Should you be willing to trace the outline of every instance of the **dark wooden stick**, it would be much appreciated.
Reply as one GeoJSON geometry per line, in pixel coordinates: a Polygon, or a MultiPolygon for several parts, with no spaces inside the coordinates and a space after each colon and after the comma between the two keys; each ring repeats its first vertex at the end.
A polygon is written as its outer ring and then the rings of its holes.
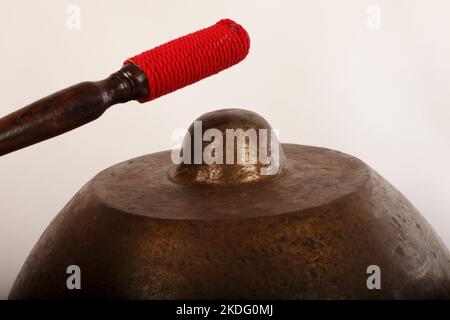
{"type": "Polygon", "coordinates": [[[98,118],[112,105],[145,98],[149,95],[146,74],[135,65],[130,63],[126,65],[120,70],[103,80],[94,82],[83,82],[50,95],[16,111],[0,119],[0,156],[61,134],[81,126],[98,118]]]}

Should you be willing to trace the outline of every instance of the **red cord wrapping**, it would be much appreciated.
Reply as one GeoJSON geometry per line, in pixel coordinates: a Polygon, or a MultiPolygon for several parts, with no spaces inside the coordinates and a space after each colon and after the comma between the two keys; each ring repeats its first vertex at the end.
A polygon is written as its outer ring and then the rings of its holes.
{"type": "Polygon", "coordinates": [[[147,102],[186,86],[219,72],[243,60],[248,53],[250,44],[249,36],[243,27],[229,19],[222,19],[214,25],[171,41],[126,60],[125,64],[134,63],[144,71],[148,79],[149,91],[149,96],[139,102],[147,102]]]}

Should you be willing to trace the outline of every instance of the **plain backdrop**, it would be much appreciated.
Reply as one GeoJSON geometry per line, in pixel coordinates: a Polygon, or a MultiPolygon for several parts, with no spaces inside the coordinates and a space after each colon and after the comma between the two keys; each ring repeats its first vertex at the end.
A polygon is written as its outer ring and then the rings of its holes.
{"type": "Polygon", "coordinates": [[[450,40],[450,2],[434,0],[252,1],[171,1],[137,0],[123,1],[51,0],[43,1],[21,0],[2,0],[0,14],[0,56],[2,63],[0,117],[55,91],[85,80],[98,80],[119,69],[124,59],[156,45],[212,24],[222,18],[233,18],[247,29],[251,38],[251,50],[246,60],[230,70],[147,104],[132,102],[111,108],[98,120],[62,136],[0,158],[0,297],[5,298],[20,268],[35,242],[55,215],[87,181],[104,168],[130,158],[172,147],[171,134],[175,129],[185,128],[202,113],[225,107],[245,108],[258,112],[280,131],[280,141],[338,149],[362,159],[400,190],[422,213],[450,247],[450,196],[448,187],[450,175],[450,40]],[[79,29],[73,23],[73,7],[80,12],[79,29]]]}

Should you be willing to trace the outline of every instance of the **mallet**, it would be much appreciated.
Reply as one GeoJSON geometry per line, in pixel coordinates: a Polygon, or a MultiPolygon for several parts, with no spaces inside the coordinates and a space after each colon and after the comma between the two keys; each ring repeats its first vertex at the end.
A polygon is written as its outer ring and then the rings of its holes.
{"type": "Polygon", "coordinates": [[[93,82],[83,82],[55,93],[18,110],[0,119],[0,156],[64,133],[96,119],[104,113],[112,105],[133,100],[147,102],[208,77],[236,64],[245,58],[249,51],[250,41],[248,34],[240,25],[229,19],[224,19],[209,27],[176,39],[126,60],[122,68],[104,80],[93,82]]]}

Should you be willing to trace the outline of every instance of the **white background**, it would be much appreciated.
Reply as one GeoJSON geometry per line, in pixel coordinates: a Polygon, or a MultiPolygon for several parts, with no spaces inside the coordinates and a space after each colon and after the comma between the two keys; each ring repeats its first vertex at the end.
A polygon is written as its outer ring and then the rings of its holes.
{"type": "Polygon", "coordinates": [[[450,40],[450,2],[433,0],[253,1],[89,1],[85,0],[61,1],[2,0],[0,14],[0,56],[2,63],[0,117],[64,87],[86,80],[98,80],[119,69],[124,59],[156,45],[212,24],[221,18],[233,18],[248,30],[252,41],[250,54],[243,63],[214,77],[144,105],[133,102],[111,108],[99,120],[62,136],[0,158],[0,297],[5,298],[22,264],[35,242],[53,217],[87,181],[102,169],[126,159],[172,147],[171,134],[174,129],[186,127],[202,113],[225,107],[247,108],[258,112],[279,130],[281,141],[332,148],[357,156],[371,166],[407,196],[433,226],[446,244],[450,247],[450,197],[448,184],[450,175],[450,40]],[[71,3],[81,8],[81,30],[72,30],[67,27],[67,8],[71,3]],[[373,16],[369,5],[376,5],[381,11],[381,29],[374,29],[373,16]]]}

